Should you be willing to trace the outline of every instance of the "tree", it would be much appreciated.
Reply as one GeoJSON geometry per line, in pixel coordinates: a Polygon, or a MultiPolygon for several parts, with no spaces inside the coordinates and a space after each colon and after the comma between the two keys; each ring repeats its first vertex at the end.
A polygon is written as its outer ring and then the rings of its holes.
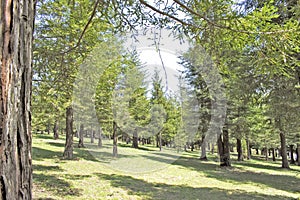
{"type": "Polygon", "coordinates": [[[30,108],[32,68],[32,40],[34,20],[35,1],[30,0],[22,1],[4,1],[0,0],[1,18],[1,32],[0,36],[1,50],[0,58],[1,62],[1,85],[0,118],[1,122],[0,139],[0,199],[32,199],[32,192],[31,194],[32,185],[31,134],[31,112],[30,108]]]}

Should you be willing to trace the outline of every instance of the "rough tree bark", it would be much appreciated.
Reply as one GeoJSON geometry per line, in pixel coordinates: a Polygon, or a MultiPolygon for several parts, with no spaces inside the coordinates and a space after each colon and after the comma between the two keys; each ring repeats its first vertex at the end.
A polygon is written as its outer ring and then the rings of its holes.
{"type": "Polygon", "coordinates": [[[113,123],[113,157],[117,157],[118,154],[117,149],[117,125],[115,121],[113,123]]]}
{"type": "Polygon", "coordinates": [[[283,131],[280,131],[280,136],[281,148],[282,164],[282,168],[287,168],[288,170],[289,166],[287,155],[286,141],[285,134],[283,131]]]}
{"type": "Polygon", "coordinates": [[[0,0],[0,19],[1,23],[0,28],[0,47],[1,51],[0,56],[0,138],[0,199],[32,199],[32,181],[31,134],[31,120],[30,101],[31,97],[32,63],[32,38],[34,19],[34,8],[35,2],[32,0],[0,0]]]}
{"type": "Polygon", "coordinates": [[[63,155],[64,158],[67,159],[73,159],[73,110],[71,106],[66,109],[66,138],[65,149],[63,155]]]}
{"type": "Polygon", "coordinates": [[[84,143],[84,125],[82,124],[80,125],[79,136],[79,140],[78,147],[81,148],[85,148],[84,143]]]}
{"type": "Polygon", "coordinates": [[[59,129],[58,124],[56,120],[55,122],[53,130],[53,134],[55,134],[53,136],[55,140],[59,138],[58,127],[59,129]]]}
{"type": "Polygon", "coordinates": [[[237,147],[238,157],[238,161],[243,161],[244,160],[242,147],[242,143],[241,139],[237,138],[237,147]]]}

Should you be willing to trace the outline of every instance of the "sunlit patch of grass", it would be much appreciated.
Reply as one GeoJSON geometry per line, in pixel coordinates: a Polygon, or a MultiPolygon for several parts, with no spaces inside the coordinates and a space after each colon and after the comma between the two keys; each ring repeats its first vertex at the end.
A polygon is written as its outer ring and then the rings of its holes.
{"type": "Polygon", "coordinates": [[[133,149],[129,145],[123,144],[118,146],[119,153],[118,157],[113,159],[111,141],[105,142],[103,148],[99,148],[94,144],[85,144],[90,148],[79,149],[74,145],[75,160],[63,160],[62,155],[64,148],[64,139],[54,140],[49,135],[34,135],[33,141],[34,189],[34,199],[149,199],[177,200],[188,199],[290,199],[300,199],[300,167],[292,165],[292,170],[281,170],[279,162],[255,160],[240,162],[233,161],[233,168],[220,168],[217,161],[217,154],[209,155],[209,161],[199,161],[199,151],[178,153],[169,149],[165,149],[160,153],[157,148],[147,146],[140,149],[133,149]]]}

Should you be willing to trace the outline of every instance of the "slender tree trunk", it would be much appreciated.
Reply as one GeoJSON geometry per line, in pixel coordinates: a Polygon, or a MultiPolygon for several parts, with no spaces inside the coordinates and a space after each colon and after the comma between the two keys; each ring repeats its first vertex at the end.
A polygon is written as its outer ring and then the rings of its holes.
{"type": "Polygon", "coordinates": [[[84,125],[82,124],[80,125],[79,136],[79,140],[78,147],[81,148],[85,148],[84,143],[84,125]]]}
{"type": "Polygon", "coordinates": [[[50,135],[50,124],[48,122],[47,129],[47,134],[50,135]]]}
{"type": "Polygon", "coordinates": [[[280,137],[281,147],[282,163],[282,168],[289,168],[289,165],[287,155],[286,141],[285,134],[284,132],[280,131],[280,137]]]}
{"type": "Polygon", "coordinates": [[[94,143],[94,138],[95,132],[92,128],[90,137],[91,139],[91,143],[94,143]]]}
{"type": "Polygon", "coordinates": [[[251,150],[250,143],[249,139],[246,139],[247,153],[247,160],[250,160],[251,158],[251,150]]]}
{"type": "Polygon", "coordinates": [[[102,147],[102,129],[100,126],[99,131],[99,136],[98,143],[98,147],[102,147]]]}
{"type": "Polygon", "coordinates": [[[298,162],[298,166],[300,166],[300,143],[298,143],[297,146],[297,153],[298,151],[297,156],[298,162]]]}
{"type": "Polygon", "coordinates": [[[214,152],[215,146],[214,148],[215,144],[213,142],[211,148],[211,153],[214,154],[214,152]]]}
{"type": "Polygon", "coordinates": [[[55,121],[53,130],[54,138],[55,140],[59,138],[59,134],[58,129],[59,129],[58,124],[58,123],[59,122],[55,121]]]}
{"type": "Polygon", "coordinates": [[[275,161],[276,161],[275,150],[275,148],[271,148],[272,154],[272,160],[275,161]]]}
{"type": "Polygon", "coordinates": [[[117,157],[118,154],[117,149],[117,126],[116,122],[113,122],[113,157],[117,157]]]}
{"type": "Polygon", "coordinates": [[[134,130],[133,137],[133,145],[132,143],[133,148],[138,148],[138,135],[137,130],[134,130]]]}
{"type": "Polygon", "coordinates": [[[280,147],[278,150],[278,157],[279,159],[282,155],[282,151],[280,147]]]}
{"type": "Polygon", "coordinates": [[[259,155],[259,149],[258,148],[254,149],[256,150],[256,155],[259,155]]]}
{"type": "Polygon", "coordinates": [[[294,145],[290,145],[290,152],[291,162],[289,163],[294,164],[295,164],[294,155],[293,157],[294,153],[294,145]]]}
{"type": "Polygon", "coordinates": [[[208,159],[207,160],[206,149],[206,145],[207,143],[205,139],[205,135],[202,135],[201,151],[200,161],[201,160],[207,161],[208,159]]]}
{"type": "Polygon", "coordinates": [[[34,18],[34,0],[0,0],[0,9],[1,13],[0,18],[1,23],[0,28],[0,85],[0,199],[14,200],[17,199],[32,199],[32,171],[31,148],[32,143],[31,126],[31,113],[30,109],[32,69],[32,38],[34,18]]]}
{"type": "Polygon", "coordinates": [[[63,155],[64,158],[67,159],[73,159],[73,111],[72,107],[68,107],[66,110],[66,136],[65,149],[63,155]]]}
{"type": "Polygon", "coordinates": [[[266,146],[264,150],[265,152],[265,160],[268,161],[269,156],[268,151],[269,151],[267,147],[266,146]]]}
{"type": "Polygon", "coordinates": [[[237,138],[237,147],[238,157],[238,161],[243,161],[244,160],[243,156],[242,145],[241,139],[237,138]]]}
{"type": "Polygon", "coordinates": [[[162,150],[162,131],[160,131],[159,134],[159,148],[161,152],[162,150]]]}

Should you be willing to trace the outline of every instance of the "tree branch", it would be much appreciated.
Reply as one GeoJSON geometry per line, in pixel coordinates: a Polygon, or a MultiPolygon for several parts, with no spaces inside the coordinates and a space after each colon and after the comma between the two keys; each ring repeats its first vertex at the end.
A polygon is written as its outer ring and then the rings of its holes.
{"type": "Polygon", "coordinates": [[[81,33],[79,38],[75,46],[74,46],[63,52],[61,53],[64,54],[68,53],[70,52],[77,48],[80,44],[84,36],[84,35],[92,21],[96,13],[97,8],[101,0],[96,0],[95,4],[94,5],[93,10],[89,19],[82,32],[81,33]]]}
{"type": "MultiPolygon", "coordinates": [[[[187,11],[191,14],[192,14],[199,17],[204,20],[209,24],[210,24],[215,27],[222,29],[226,29],[230,31],[235,32],[249,34],[258,34],[265,35],[280,34],[286,32],[291,32],[298,31],[294,29],[290,30],[267,31],[250,31],[244,30],[234,29],[229,26],[227,26],[215,23],[204,16],[196,12],[189,8],[178,0],[172,0],[176,3],[181,7],[187,11]]],[[[149,4],[144,0],[140,0],[140,3],[144,5],[154,11],[160,14],[168,17],[172,19],[177,22],[178,22],[184,26],[188,26],[199,29],[203,29],[203,27],[198,26],[194,24],[188,23],[176,17],[158,9],[153,6],[152,6],[149,4]]]]}

